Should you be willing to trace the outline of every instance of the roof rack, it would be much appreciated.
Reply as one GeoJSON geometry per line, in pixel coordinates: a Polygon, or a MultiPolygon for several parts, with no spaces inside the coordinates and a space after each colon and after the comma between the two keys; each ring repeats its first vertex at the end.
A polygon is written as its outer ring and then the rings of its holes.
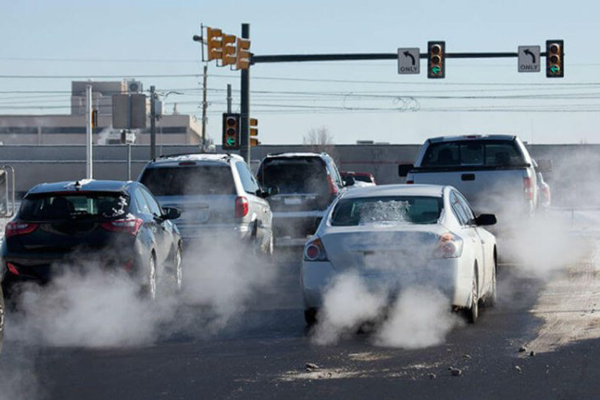
{"type": "Polygon", "coordinates": [[[223,158],[232,157],[236,156],[236,154],[228,153],[194,153],[188,152],[186,153],[180,153],[161,155],[157,157],[154,161],[157,159],[162,159],[179,157],[184,156],[197,155],[201,156],[201,155],[222,156],[223,158]]]}

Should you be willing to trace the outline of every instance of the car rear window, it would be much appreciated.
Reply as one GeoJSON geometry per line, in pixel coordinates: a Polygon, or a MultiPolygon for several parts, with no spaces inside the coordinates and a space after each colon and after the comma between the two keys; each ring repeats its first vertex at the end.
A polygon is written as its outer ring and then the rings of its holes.
{"type": "Polygon", "coordinates": [[[200,166],[172,167],[150,168],[146,169],[140,181],[156,196],[206,195],[228,195],[235,194],[235,188],[233,179],[231,169],[227,164],[222,166],[200,166]]]}
{"type": "Polygon", "coordinates": [[[372,224],[399,224],[403,223],[416,224],[431,224],[436,223],[440,216],[443,205],[442,197],[408,196],[392,196],[388,197],[374,197],[343,199],[338,202],[333,211],[330,223],[334,226],[354,226],[372,224]]]}
{"type": "Polygon", "coordinates": [[[524,158],[517,145],[514,141],[499,140],[495,141],[489,140],[470,140],[466,141],[445,142],[430,143],[422,163],[422,167],[435,166],[516,166],[525,164],[524,158]]]}
{"type": "Polygon", "coordinates": [[[266,188],[277,186],[280,193],[323,193],[328,191],[329,185],[325,163],[320,158],[314,157],[299,157],[297,158],[267,159],[263,164],[259,173],[259,180],[262,186],[266,188]]]}
{"type": "Polygon", "coordinates": [[[115,218],[126,214],[128,206],[129,200],[127,195],[116,193],[105,194],[86,192],[78,193],[51,193],[31,196],[26,198],[22,201],[19,213],[19,218],[24,220],[39,221],[46,221],[80,219],[115,218]]]}

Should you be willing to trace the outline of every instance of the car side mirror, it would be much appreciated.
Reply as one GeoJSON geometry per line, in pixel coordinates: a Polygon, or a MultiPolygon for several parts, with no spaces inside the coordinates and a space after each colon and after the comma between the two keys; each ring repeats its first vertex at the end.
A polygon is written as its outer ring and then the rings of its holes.
{"type": "Polygon", "coordinates": [[[482,214],[478,216],[477,216],[474,221],[476,226],[486,226],[495,225],[497,222],[496,216],[493,214],[482,214]]]}
{"type": "Polygon", "coordinates": [[[280,193],[279,187],[277,186],[269,186],[266,192],[268,196],[272,196],[276,195],[280,193]]]}
{"type": "Polygon", "coordinates": [[[355,179],[353,176],[349,175],[344,178],[344,186],[346,186],[346,187],[355,185],[356,180],[355,179]]]}
{"type": "Polygon", "coordinates": [[[406,177],[411,170],[414,169],[414,165],[412,164],[399,164],[398,168],[398,172],[400,177],[406,177]]]}
{"type": "Polygon", "coordinates": [[[181,215],[181,210],[175,207],[164,207],[162,208],[163,212],[162,219],[165,220],[169,220],[178,219],[181,215]]]}

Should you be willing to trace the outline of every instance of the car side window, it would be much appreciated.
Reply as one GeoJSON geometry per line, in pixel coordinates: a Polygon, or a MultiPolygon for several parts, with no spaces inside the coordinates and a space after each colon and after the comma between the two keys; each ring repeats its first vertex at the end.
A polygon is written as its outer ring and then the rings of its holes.
{"type": "Polygon", "coordinates": [[[468,202],[461,193],[456,193],[456,195],[463,209],[464,209],[468,219],[468,223],[471,223],[475,218],[475,216],[468,202]]]}
{"type": "Polygon", "coordinates": [[[335,183],[338,187],[342,187],[343,185],[343,181],[335,164],[332,158],[325,158],[326,165],[329,173],[335,183]]]}
{"type": "Polygon", "coordinates": [[[143,189],[141,189],[141,191],[146,200],[149,207],[151,213],[155,216],[160,216],[162,215],[162,211],[160,206],[158,203],[151,194],[147,191],[143,189]]]}
{"type": "Polygon", "coordinates": [[[241,180],[244,190],[248,193],[256,195],[259,189],[259,185],[246,164],[242,162],[237,162],[235,165],[241,180]]]}
{"type": "Polygon", "coordinates": [[[136,190],[134,195],[138,210],[142,213],[148,214],[152,214],[149,206],[145,198],[141,192],[141,190],[137,189],[139,190],[136,190]]]}
{"type": "Polygon", "coordinates": [[[457,196],[455,192],[453,190],[450,195],[450,202],[452,210],[457,218],[460,224],[463,225],[467,225],[468,221],[468,217],[465,211],[461,205],[457,196]]]}

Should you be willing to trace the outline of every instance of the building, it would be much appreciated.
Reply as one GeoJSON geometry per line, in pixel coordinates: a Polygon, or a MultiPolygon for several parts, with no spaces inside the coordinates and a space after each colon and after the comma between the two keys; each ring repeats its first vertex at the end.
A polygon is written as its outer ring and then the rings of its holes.
{"type": "MultiPolygon", "coordinates": [[[[102,82],[82,81],[72,82],[70,114],[40,115],[35,114],[25,115],[0,115],[0,141],[4,144],[85,144],[86,136],[85,105],[85,91],[87,85],[92,85],[93,108],[98,110],[98,127],[93,129],[93,140],[95,144],[107,144],[115,142],[114,138],[119,138],[121,131],[112,128],[112,94],[143,93],[143,87],[141,82],[133,80],[118,82],[102,82]]],[[[202,135],[201,125],[193,115],[168,114],[161,116],[156,125],[156,144],[200,144],[202,135]]],[[[147,128],[135,130],[137,144],[150,144],[150,122],[147,120],[147,128]]]]}

